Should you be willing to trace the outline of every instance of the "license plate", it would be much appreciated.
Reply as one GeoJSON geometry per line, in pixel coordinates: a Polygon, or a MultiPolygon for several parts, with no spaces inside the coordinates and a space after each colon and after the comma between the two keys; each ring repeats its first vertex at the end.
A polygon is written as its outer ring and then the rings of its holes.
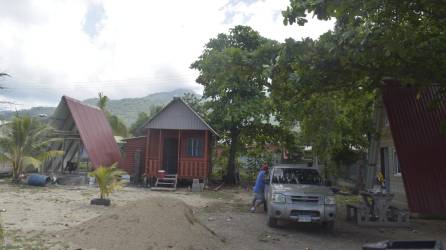
{"type": "Polygon", "coordinates": [[[312,220],[311,221],[311,216],[309,215],[300,215],[298,218],[298,222],[311,222],[312,220]]]}

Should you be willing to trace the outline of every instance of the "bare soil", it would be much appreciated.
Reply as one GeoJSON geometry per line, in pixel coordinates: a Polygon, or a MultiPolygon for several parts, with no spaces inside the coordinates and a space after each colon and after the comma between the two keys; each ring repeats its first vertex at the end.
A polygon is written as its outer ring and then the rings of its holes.
{"type": "Polygon", "coordinates": [[[179,199],[167,197],[155,197],[149,200],[140,200],[112,210],[104,214],[73,227],[62,232],[62,237],[67,241],[75,242],[84,249],[98,249],[111,250],[134,249],[224,249],[224,242],[216,236],[214,232],[210,230],[195,219],[192,209],[179,199]]]}
{"type": "Polygon", "coordinates": [[[174,192],[153,192],[147,189],[127,187],[111,195],[112,207],[93,206],[89,204],[90,200],[97,196],[97,189],[90,187],[72,187],[62,186],[42,188],[12,185],[0,182],[0,209],[5,208],[6,212],[0,214],[0,221],[5,232],[5,249],[174,249],[347,249],[361,249],[362,244],[390,239],[397,240],[436,239],[446,242],[446,221],[413,219],[410,228],[369,228],[359,227],[345,221],[345,202],[356,197],[339,197],[338,214],[335,229],[330,231],[315,225],[284,223],[278,228],[266,227],[265,216],[262,212],[248,213],[251,196],[250,192],[240,189],[225,189],[218,192],[208,191],[201,193],[192,193],[185,190],[174,192]]]}

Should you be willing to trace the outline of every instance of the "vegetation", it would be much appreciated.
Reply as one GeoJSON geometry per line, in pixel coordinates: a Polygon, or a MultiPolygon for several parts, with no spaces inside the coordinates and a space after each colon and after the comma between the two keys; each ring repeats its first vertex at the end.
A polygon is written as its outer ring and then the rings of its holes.
{"type": "Polygon", "coordinates": [[[155,105],[150,107],[150,113],[148,114],[145,112],[140,112],[138,115],[138,117],[135,123],[134,122],[130,128],[130,133],[135,136],[140,136],[142,135],[142,131],[140,129],[143,124],[149,120],[159,112],[163,109],[163,106],[157,105],[155,105]]]}
{"type": "MultiPolygon", "coordinates": [[[[191,93],[191,90],[182,89],[179,89],[168,92],[163,92],[155,93],[139,98],[128,98],[116,100],[109,99],[107,102],[106,109],[112,114],[120,118],[126,126],[130,127],[137,119],[139,113],[144,112],[149,113],[152,106],[163,106],[170,102],[174,96],[181,96],[185,93],[191,93]]],[[[6,120],[11,120],[17,113],[22,116],[27,115],[35,117],[41,114],[46,114],[48,118],[54,113],[55,107],[32,107],[34,108],[15,111],[10,111],[8,110],[0,111],[0,116],[6,120]]],[[[84,100],[84,103],[97,106],[98,98],[84,100]]],[[[195,95],[197,99],[201,96],[195,95]]]]}
{"type": "Polygon", "coordinates": [[[13,182],[18,182],[21,175],[25,167],[32,166],[36,168],[40,168],[42,163],[46,160],[63,155],[64,151],[48,150],[50,143],[56,139],[50,139],[52,128],[28,116],[16,117],[9,123],[5,125],[4,130],[0,138],[0,161],[11,164],[13,172],[12,173],[13,182]]]}
{"type": "Polygon", "coordinates": [[[203,117],[207,116],[207,112],[203,102],[203,99],[198,97],[197,95],[189,92],[186,92],[182,97],[183,100],[199,114],[203,117]]]}
{"type": "Polygon", "coordinates": [[[445,20],[439,17],[444,15],[446,10],[444,5],[430,1],[330,1],[290,0],[290,6],[283,12],[285,24],[305,25],[308,13],[312,13],[320,19],[325,20],[336,17],[335,29],[322,35],[317,40],[307,39],[296,41],[289,39],[284,43],[277,62],[273,67],[271,96],[276,108],[278,119],[281,123],[298,126],[303,143],[312,146],[313,150],[328,167],[328,170],[334,174],[336,165],[355,161],[363,158],[368,146],[369,140],[373,134],[371,117],[374,103],[383,79],[392,78],[409,85],[424,86],[435,84],[444,85],[445,73],[441,69],[446,66],[444,43],[446,41],[445,20]]]}
{"type": "Polygon", "coordinates": [[[111,127],[113,132],[113,135],[118,136],[127,137],[128,133],[127,127],[126,126],[121,119],[116,116],[117,115],[112,115],[106,108],[109,98],[101,92],[99,93],[98,94],[98,99],[97,106],[104,112],[111,127]]]}
{"type": "Polygon", "coordinates": [[[204,52],[190,67],[199,71],[198,83],[204,86],[203,98],[205,102],[205,107],[209,112],[206,117],[221,134],[223,139],[229,146],[229,155],[226,175],[225,179],[227,183],[235,183],[237,179],[236,172],[236,155],[240,148],[240,135],[248,128],[269,120],[271,109],[269,105],[266,89],[268,85],[268,68],[264,65],[270,65],[276,56],[277,48],[277,43],[260,36],[258,32],[246,26],[237,26],[229,30],[229,34],[220,34],[206,44],[204,52]]]}
{"type": "Polygon", "coordinates": [[[136,121],[131,126],[129,130],[130,133],[135,136],[139,136],[140,134],[141,133],[137,130],[148,120],[149,120],[149,115],[145,112],[140,112],[136,121]]]}
{"type": "MultiPolygon", "coordinates": [[[[118,116],[129,128],[137,119],[139,113],[144,112],[150,114],[150,109],[154,106],[164,106],[172,100],[176,96],[184,96],[182,95],[189,92],[192,93],[191,90],[185,89],[177,89],[167,92],[161,92],[150,94],[144,97],[134,98],[126,98],[117,100],[109,99],[107,102],[106,108],[111,114],[118,116]]],[[[86,103],[92,105],[97,105],[98,101],[98,98],[94,98],[83,101],[86,103]]]]}
{"type": "Polygon", "coordinates": [[[284,24],[293,24],[306,25],[308,12],[313,14],[322,20],[336,18],[336,25],[334,31],[323,35],[317,45],[321,48],[325,46],[326,50],[319,59],[321,63],[314,70],[326,69],[321,76],[331,76],[326,81],[325,87],[331,89],[340,87],[352,90],[361,87],[367,90],[372,90],[380,86],[383,78],[390,77],[398,80],[405,84],[422,85],[440,84],[444,86],[446,77],[446,51],[444,47],[446,39],[446,19],[442,18],[446,15],[446,6],[443,2],[429,0],[409,1],[395,1],[389,0],[377,1],[371,0],[357,1],[353,0],[337,1],[290,0],[290,5],[284,13],[284,24]]]}
{"type": "Polygon", "coordinates": [[[115,190],[123,186],[122,185],[121,176],[126,174],[125,172],[117,168],[117,163],[115,163],[109,167],[102,166],[98,167],[95,171],[89,173],[89,176],[95,177],[95,178],[100,190],[100,198],[103,199],[107,197],[115,190]]]}

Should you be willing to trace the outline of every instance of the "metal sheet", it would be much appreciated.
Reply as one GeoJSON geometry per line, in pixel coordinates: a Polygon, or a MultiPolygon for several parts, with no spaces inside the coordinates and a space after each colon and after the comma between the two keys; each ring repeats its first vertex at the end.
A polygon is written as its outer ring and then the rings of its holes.
{"type": "Polygon", "coordinates": [[[85,104],[75,99],[65,96],[62,97],[62,102],[65,102],[74,120],[75,124],[93,167],[97,167],[101,165],[107,166],[120,161],[121,157],[119,148],[113,136],[111,128],[103,111],[96,107],[85,104]]]}
{"type": "Polygon", "coordinates": [[[393,138],[400,163],[405,188],[409,207],[411,212],[426,215],[446,215],[446,136],[441,133],[440,127],[442,122],[446,120],[446,106],[443,101],[436,108],[432,108],[433,101],[438,93],[438,87],[419,88],[407,87],[401,87],[397,82],[391,81],[385,81],[386,85],[383,89],[383,99],[388,116],[393,138]]]}
{"type": "Polygon", "coordinates": [[[210,130],[214,135],[218,135],[213,128],[209,124],[205,122],[203,118],[185,102],[180,98],[174,98],[171,102],[153,117],[143,125],[143,129],[162,129],[185,130],[210,130]]]}

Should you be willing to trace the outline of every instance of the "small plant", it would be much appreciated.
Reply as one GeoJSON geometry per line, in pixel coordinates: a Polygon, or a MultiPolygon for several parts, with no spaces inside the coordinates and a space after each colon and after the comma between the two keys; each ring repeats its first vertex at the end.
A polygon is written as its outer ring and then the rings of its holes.
{"type": "Polygon", "coordinates": [[[106,199],[113,191],[122,187],[123,183],[121,179],[121,176],[127,173],[117,168],[117,163],[115,163],[109,167],[102,166],[98,167],[95,171],[89,173],[89,177],[90,176],[95,178],[99,188],[100,192],[100,199],[92,199],[91,204],[99,205],[103,205],[107,206],[110,205],[110,200],[106,199]]]}

